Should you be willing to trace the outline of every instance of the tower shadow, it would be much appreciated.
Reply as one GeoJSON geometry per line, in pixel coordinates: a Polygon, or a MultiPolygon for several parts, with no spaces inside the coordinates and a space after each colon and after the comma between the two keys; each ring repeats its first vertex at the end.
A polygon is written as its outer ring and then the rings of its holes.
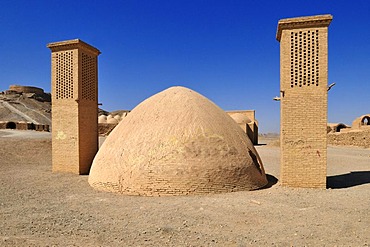
{"type": "Polygon", "coordinates": [[[327,188],[334,189],[339,189],[352,187],[356,186],[370,183],[370,171],[354,171],[356,172],[352,172],[345,174],[330,176],[327,177],[327,188]]]}

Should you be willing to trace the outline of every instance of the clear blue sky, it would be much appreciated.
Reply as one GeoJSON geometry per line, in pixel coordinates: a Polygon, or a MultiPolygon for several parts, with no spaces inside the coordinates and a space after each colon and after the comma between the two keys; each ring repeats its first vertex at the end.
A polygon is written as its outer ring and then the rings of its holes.
{"type": "Polygon", "coordinates": [[[102,108],[111,111],[119,109],[131,109],[146,98],[171,86],[180,85],[190,88],[203,94],[225,110],[248,109],[255,109],[260,125],[260,132],[279,132],[280,104],[271,99],[279,94],[279,44],[275,38],[277,23],[279,19],[291,17],[322,14],[332,14],[334,18],[329,28],[329,83],[336,81],[337,85],[329,92],[329,122],[343,122],[350,125],[356,117],[370,112],[370,1],[366,0],[347,1],[341,0],[332,1],[312,0],[308,1],[244,0],[205,1],[201,0],[172,0],[58,1],[33,1],[1,0],[0,8],[0,91],[5,90],[11,84],[31,85],[41,87],[50,93],[50,51],[46,47],[46,43],[78,38],[98,48],[102,53],[99,57],[99,102],[103,103],[102,108]]]}

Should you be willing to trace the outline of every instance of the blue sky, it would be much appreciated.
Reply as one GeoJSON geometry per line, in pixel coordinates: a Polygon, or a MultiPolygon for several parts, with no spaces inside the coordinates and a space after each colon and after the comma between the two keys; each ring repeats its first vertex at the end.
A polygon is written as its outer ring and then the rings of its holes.
{"type": "Polygon", "coordinates": [[[329,105],[328,112],[329,122],[342,122],[350,125],[356,117],[370,112],[370,0],[346,1],[342,0],[332,1],[315,0],[305,1],[275,1],[244,1],[165,0],[77,1],[14,1],[1,0],[0,5],[0,91],[7,89],[10,84],[31,85],[41,87],[50,93],[50,50],[46,47],[46,43],[78,38],[98,48],[102,53],[99,57],[99,102],[103,103],[102,108],[111,111],[119,109],[131,109],[146,98],[171,86],[180,85],[190,88],[206,96],[225,110],[255,109],[261,132],[279,132],[280,104],[271,99],[279,94],[279,44],[275,38],[277,22],[283,18],[322,14],[332,14],[334,18],[329,28],[329,83],[336,82],[336,86],[329,92],[329,105]]]}

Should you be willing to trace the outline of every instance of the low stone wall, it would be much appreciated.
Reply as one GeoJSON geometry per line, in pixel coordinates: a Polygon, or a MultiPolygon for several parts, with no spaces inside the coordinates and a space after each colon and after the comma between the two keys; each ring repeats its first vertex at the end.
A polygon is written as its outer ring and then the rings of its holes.
{"type": "Polygon", "coordinates": [[[19,130],[28,130],[29,128],[29,124],[25,122],[20,122],[16,123],[16,129],[19,130]]]}
{"type": "Polygon", "coordinates": [[[0,121],[0,129],[6,129],[7,123],[6,121],[0,121]]]}
{"type": "Polygon", "coordinates": [[[342,132],[333,133],[329,133],[327,138],[329,146],[330,145],[351,146],[357,146],[366,148],[370,148],[370,130],[366,130],[362,131],[353,131],[341,133],[342,132]]]}
{"type": "Polygon", "coordinates": [[[49,132],[49,125],[37,124],[35,124],[34,127],[35,130],[38,131],[45,131],[49,132]]]}
{"type": "Polygon", "coordinates": [[[41,124],[37,124],[22,122],[5,121],[1,121],[0,124],[0,129],[7,129],[26,130],[32,130],[41,131],[45,131],[49,132],[50,130],[50,126],[48,125],[41,124]]]}

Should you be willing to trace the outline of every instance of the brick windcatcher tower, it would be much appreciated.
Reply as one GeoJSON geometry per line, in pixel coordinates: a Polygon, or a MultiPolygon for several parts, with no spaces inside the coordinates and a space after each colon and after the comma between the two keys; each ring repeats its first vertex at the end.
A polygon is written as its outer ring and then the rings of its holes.
{"type": "Polygon", "coordinates": [[[281,166],[280,181],[283,186],[314,188],[326,188],[327,144],[327,105],[328,61],[328,27],[332,19],[331,15],[314,16],[283,19],[278,22],[277,39],[280,43],[280,73],[281,131],[280,135],[281,149],[281,166]]]}
{"type": "Polygon", "coordinates": [[[100,53],[99,50],[78,39],[52,43],[46,46],[51,49],[51,62],[52,104],[52,168],[53,172],[69,172],[77,174],[88,174],[94,157],[98,149],[98,125],[97,121],[98,113],[98,88],[97,57],[100,53]]]}

